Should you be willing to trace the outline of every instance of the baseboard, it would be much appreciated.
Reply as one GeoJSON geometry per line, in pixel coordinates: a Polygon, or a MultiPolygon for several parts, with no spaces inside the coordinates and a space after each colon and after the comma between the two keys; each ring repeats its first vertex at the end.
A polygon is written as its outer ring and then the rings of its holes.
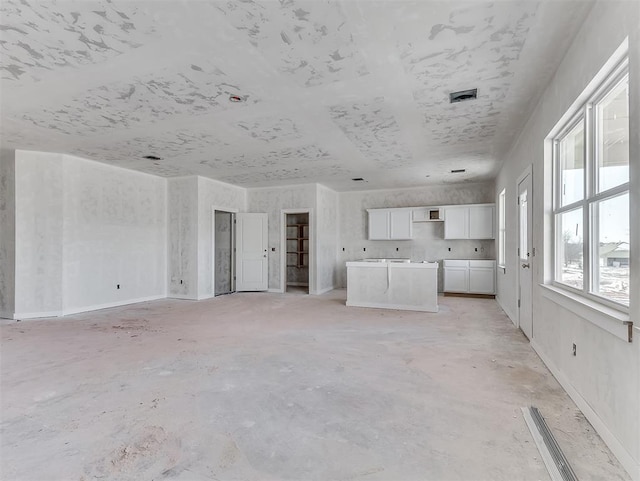
{"type": "Polygon", "coordinates": [[[311,294],[313,295],[321,295],[331,291],[334,290],[334,286],[329,286],[331,287],[324,288],[316,291],[311,294]]]}
{"type": "Polygon", "coordinates": [[[154,296],[150,296],[139,298],[114,302],[88,306],[65,309],[63,310],[61,315],[68,315],[85,312],[110,308],[133,304],[137,303],[146,302],[162,299],[166,299],[164,295],[156,295],[154,296]]]}
{"type": "Polygon", "coordinates": [[[14,318],[14,313],[9,311],[0,311],[0,318],[3,319],[8,319],[13,320],[14,318]]]}
{"type": "Polygon", "coordinates": [[[618,460],[634,481],[640,481],[640,462],[636,461],[633,457],[618,440],[588,403],[572,385],[568,379],[546,355],[541,348],[535,341],[531,341],[531,346],[540,358],[594,428],[618,460]]]}
{"type": "Polygon", "coordinates": [[[59,317],[63,315],[63,311],[44,311],[42,312],[33,312],[21,313],[17,312],[13,314],[13,319],[19,320],[28,319],[44,318],[55,317],[59,317]]]}
{"type": "Polygon", "coordinates": [[[507,309],[501,299],[497,294],[495,298],[498,304],[515,326],[517,326],[517,320],[513,314],[507,309]]]}
{"type": "Polygon", "coordinates": [[[210,299],[215,297],[215,294],[209,294],[202,296],[198,296],[197,301],[204,300],[210,299]]]}
{"type": "Polygon", "coordinates": [[[173,299],[188,300],[196,301],[199,300],[195,297],[186,295],[178,294],[170,294],[166,297],[169,299],[173,299]]]}
{"type": "Polygon", "coordinates": [[[351,302],[347,301],[346,304],[347,307],[356,307],[375,308],[397,310],[404,310],[437,313],[439,308],[436,306],[435,310],[431,308],[424,307],[411,305],[391,304],[380,303],[370,302],[351,302]]]}

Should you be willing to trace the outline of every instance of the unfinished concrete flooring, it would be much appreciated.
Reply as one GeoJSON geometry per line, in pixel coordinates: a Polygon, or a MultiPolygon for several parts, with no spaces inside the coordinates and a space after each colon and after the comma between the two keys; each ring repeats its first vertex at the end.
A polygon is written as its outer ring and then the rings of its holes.
{"type": "Polygon", "coordinates": [[[540,409],[580,479],[627,480],[622,468],[514,326],[491,299],[440,298],[441,313],[432,314],[344,307],[344,290],[317,297],[294,294],[245,293],[199,302],[167,300],[55,319],[7,323],[2,326],[2,480],[158,480],[543,480],[549,477],[519,410],[532,403],[540,409]]]}

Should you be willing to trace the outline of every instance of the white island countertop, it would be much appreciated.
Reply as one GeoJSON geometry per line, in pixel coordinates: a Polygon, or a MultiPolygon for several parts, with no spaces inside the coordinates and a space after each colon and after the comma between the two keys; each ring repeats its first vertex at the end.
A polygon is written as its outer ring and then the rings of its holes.
{"type": "Polygon", "coordinates": [[[347,271],[347,306],[438,312],[437,295],[437,276],[438,262],[412,262],[407,259],[364,259],[346,263],[347,271]]]}

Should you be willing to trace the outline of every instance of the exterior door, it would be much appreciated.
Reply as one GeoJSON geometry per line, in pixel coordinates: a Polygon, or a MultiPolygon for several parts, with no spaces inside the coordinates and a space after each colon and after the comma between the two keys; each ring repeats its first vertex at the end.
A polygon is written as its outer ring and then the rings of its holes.
{"type": "Polygon", "coordinates": [[[236,291],[266,291],[268,287],[268,231],[267,227],[268,213],[238,213],[236,217],[236,291]]]}
{"type": "Polygon", "coordinates": [[[530,170],[518,183],[518,296],[518,321],[520,329],[524,332],[528,339],[532,339],[533,333],[532,302],[532,283],[533,279],[532,268],[532,235],[533,231],[532,216],[532,174],[530,170]]]}

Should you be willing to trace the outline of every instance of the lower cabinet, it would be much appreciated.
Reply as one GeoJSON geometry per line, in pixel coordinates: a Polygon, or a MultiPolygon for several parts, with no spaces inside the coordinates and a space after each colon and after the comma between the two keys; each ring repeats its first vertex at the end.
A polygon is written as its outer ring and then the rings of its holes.
{"type": "Polygon", "coordinates": [[[495,295],[495,284],[496,260],[444,260],[444,291],[454,293],[486,294],[495,295]]]}

